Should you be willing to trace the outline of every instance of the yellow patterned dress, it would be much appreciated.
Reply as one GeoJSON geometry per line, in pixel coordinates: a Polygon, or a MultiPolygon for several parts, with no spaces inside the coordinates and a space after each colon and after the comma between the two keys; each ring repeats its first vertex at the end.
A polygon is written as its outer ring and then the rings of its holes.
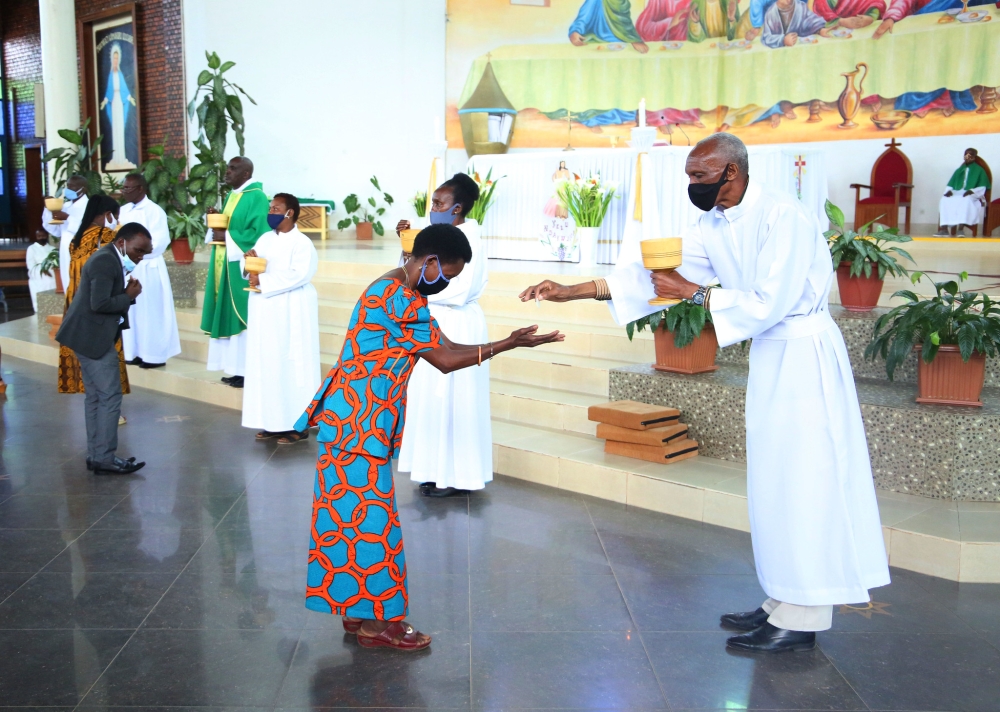
{"type": "MultiPolygon", "coordinates": [[[[64,316],[68,309],[78,288],[83,268],[88,259],[102,246],[114,239],[114,233],[108,228],[93,226],[85,231],[78,246],[71,243],[70,248],[69,284],[65,287],[65,299],[64,316]]],[[[74,352],[66,346],[60,346],[58,372],[58,393],[84,393],[84,388],[79,363],[74,352]]],[[[130,389],[121,339],[115,344],[119,356],[122,390],[123,394],[130,394],[130,389]]]]}

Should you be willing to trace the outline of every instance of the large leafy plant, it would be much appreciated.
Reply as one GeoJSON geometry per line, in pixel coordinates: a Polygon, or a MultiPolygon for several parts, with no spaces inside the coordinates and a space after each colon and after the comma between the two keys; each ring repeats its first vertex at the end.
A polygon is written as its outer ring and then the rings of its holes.
{"type": "Polygon", "coordinates": [[[701,333],[706,323],[710,323],[712,319],[708,310],[689,301],[685,300],[667,309],[656,312],[627,324],[626,331],[628,336],[631,341],[635,332],[643,332],[648,326],[653,333],[659,327],[674,334],[674,345],[678,348],[682,348],[691,344],[701,333]]]}
{"type": "Polygon", "coordinates": [[[225,153],[229,128],[234,134],[240,156],[245,154],[245,122],[241,95],[253,104],[257,104],[242,88],[225,77],[226,73],[235,66],[235,62],[229,61],[223,62],[215,52],[206,53],[208,68],[200,72],[195,93],[188,106],[189,119],[198,118],[199,132],[194,144],[196,151],[196,163],[191,167],[187,183],[188,192],[203,214],[210,207],[220,208],[229,190],[223,182],[226,165],[225,153]]]}
{"type": "MultiPolygon", "coordinates": [[[[957,345],[965,363],[976,353],[995,357],[1000,349],[1000,305],[985,294],[960,290],[960,283],[969,276],[964,271],[957,279],[934,283],[936,297],[922,298],[911,290],[899,290],[892,296],[907,299],[906,303],[894,308],[876,320],[873,337],[865,351],[865,358],[872,359],[877,356],[884,359],[888,377],[892,381],[895,369],[908,357],[915,345],[920,344],[922,358],[925,363],[932,363],[941,345],[957,345]]],[[[923,274],[917,271],[910,277],[913,284],[919,282],[923,274]]]]}
{"type": "Polygon", "coordinates": [[[908,271],[900,264],[897,258],[905,258],[911,262],[915,262],[908,252],[895,245],[912,241],[912,237],[898,233],[898,228],[889,228],[874,221],[867,223],[856,231],[845,228],[844,213],[828,199],[825,206],[826,213],[834,228],[826,231],[824,235],[827,239],[835,267],[845,262],[851,263],[850,274],[854,278],[863,274],[869,278],[875,270],[879,279],[884,279],[887,273],[896,276],[907,275],[908,271]]]}
{"type": "Polygon", "coordinates": [[[192,249],[201,244],[205,234],[204,211],[201,205],[190,200],[187,181],[184,175],[188,159],[184,156],[171,157],[165,154],[165,138],[164,143],[150,147],[148,151],[151,157],[143,163],[140,169],[148,184],[148,197],[166,211],[170,240],[187,239],[192,249]]]}
{"type": "Polygon", "coordinates": [[[376,176],[372,176],[369,181],[376,188],[378,200],[375,195],[368,197],[367,202],[362,202],[356,194],[352,193],[344,199],[343,205],[348,217],[338,222],[338,229],[343,230],[351,226],[364,222],[370,222],[375,233],[380,236],[384,236],[384,228],[380,219],[394,202],[393,197],[382,190],[376,176]],[[385,205],[379,205],[382,201],[385,205]]]}
{"type": "Polygon", "coordinates": [[[599,176],[592,176],[587,179],[574,179],[561,182],[557,189],[558,197],[574,220],[577,227],[586,228],[596,228],[601,226],[606,216],[611,199],[615,196],[616,186],[608,182],[602,182],[599,176]]]}
{"type": "Polygon", "coordinates": [[[99,136],[91,143],[88,130],[91,121],[89,117],[77,130],[65,129],[58,130],[58,135],[71,144],[71,146],[55,148],[47,152],[43,158],[43,162],[55,161],[53,176],[56,182],[55,194],[61,192],[70,176],[80,174],[87,180],[89,194],[101,193],[101,174],[92,168],[96,156],[95,147],[100,145],[102,138],[99,136]]]}

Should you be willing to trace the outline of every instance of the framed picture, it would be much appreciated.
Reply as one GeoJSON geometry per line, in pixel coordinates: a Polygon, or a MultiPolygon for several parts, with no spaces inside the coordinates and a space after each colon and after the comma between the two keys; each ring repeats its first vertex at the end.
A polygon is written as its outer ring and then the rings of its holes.
{"type": "Polygon", "coordinates": [[[136,47],[137,41],[134,3],[113,8],[94,16],[81,18],[79,30],[85,82],[85,103],[90,121],[91,140],[101,139],[96,151],[99,171],[103,173],[125,173],[136,170],[141,162],[141,104],[136,47]]]}

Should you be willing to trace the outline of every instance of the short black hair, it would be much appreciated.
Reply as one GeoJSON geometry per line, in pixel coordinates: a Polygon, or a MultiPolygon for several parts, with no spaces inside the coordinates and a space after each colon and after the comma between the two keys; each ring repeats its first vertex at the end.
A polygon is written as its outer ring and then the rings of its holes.
{"type": "Polygon", "coordinates": [[[974,157],[978,157],[978,153],[977,149],[973,148],[967,148],[965,152],[966,153],[971,153],[974,157]]]}
{"type": "Polygon", "coordinates": [[[480,194],[479,188],[475,181],[468,175],[464,173],[456,173],[453,177],[441,185],[440,188],[447,189],[451,192],[455,203],[461,204],[462,208],[461,214],[463,218],[471,211],[480,194]]]}
{"type": "Polygon", "coordinates": [[[138,237],[143,236],[152,239],[150,233],[146,227],[140,223],[136,222],[132,222],[124,225],[117,231],[115,239],[124,239],[127,243],[138,237]]]}
{"type": "Polygon", "coordinates": [[[293,222],[297,222],[300,215],[300,204],[298,199],[293,195],[289,193],[276,193],[271,200],[279,199],[283,201],[287,209],[291,209],[293,212],[293,222]]]}
{"type": "Polygon", "coordinates": [[[146,191],[148,191],[148,182],[142,173],[134,172],[126,175],[123,182],[131,179],[138,182],[142,187],[146,191]]]}
{"type": "Polygon", "coordinates": [[[414,258],[436,255],[442,264],[452,264],[461,260],[467,264],[472,260],[472,250],[467,238],[459,228],[449,224],[435,224],[421,230],[415,239],[412,254],[414,258]]]}

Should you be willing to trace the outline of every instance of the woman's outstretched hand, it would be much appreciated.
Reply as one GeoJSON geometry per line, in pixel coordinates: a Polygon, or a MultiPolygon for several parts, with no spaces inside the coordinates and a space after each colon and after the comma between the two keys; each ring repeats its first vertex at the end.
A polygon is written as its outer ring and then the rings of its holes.
{"type": "Polygon", "coordinates": [[[537,334],[538,328],[537,324],[524,328],[518,329],[512,332],[509,338],[514,348],[533,348],[544,344],[564,341],[565,335],[558,331],[554,331],[546,334],[537,334]]]}

